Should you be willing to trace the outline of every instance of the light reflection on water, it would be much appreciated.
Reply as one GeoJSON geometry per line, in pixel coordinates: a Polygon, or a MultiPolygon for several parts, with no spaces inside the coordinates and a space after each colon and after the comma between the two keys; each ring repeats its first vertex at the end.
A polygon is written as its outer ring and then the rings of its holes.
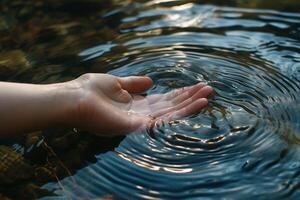
{"type": "Polygon", "coordinates": [[[128,135],[114,151],[98,155],[98,161],[80,170],[73,177],[78,181],[75,185],[69,177],[60,181],[66,191],[61,190],[56,184],[48,184],[44,188],[55,188],[57,194],[75,198],[79,196],[97,197],[105,194],[132,199],[145,198],[151,199],[156,198],[176,199],[181,198],[201,198],[210,199],[217,198],[250,199],[257,198],[280,199],[285,198],[294,199],[299,195],[298,184],[300,180],[299,154],[299,73],[297,73],[299,62],[299,38],[293,33],[300,24],[300,15],[296,13],[279,12],[271,10],[244,9],[189,3],[181,4],[177,1],[171,6],[160,6],[160,2],[153,1],[143,4],[139,4],[121,20],[119,27],[121,33],[114,41],[85,50],[79,55],[86,61],[112,55],[113,59],[107,61],[115,68],[107,72],[116,75],[147,75],[153,78],[156,84],[148,93],[166,92],[171,89],[203,81],[208,83],[215,88],[216,94],[210,101],[210,107],[198,114],[181,120],[155,127],[150,132],[134,133],[128,135]],[[117,53],[113,50],[119,46],[126,50],[117,53]],[[77,191],[77,187],[84,188],[81,192],[77,191]]]}
{"type": "Polygon", "coordinates": [[[193,1],[162,1],[155,0],[127,4],[101,14],[102,19],[114,22],[111,26],[119,32],[108,41],[94,42],[78,51],[76,56],[80,58],[80,64],[91,67],[81,72],[93,71],[104,72],[120,76],[137,75],[149,75],[156,84],[147,94],[166,92],[172,89],[204,81],[214,87],[216,94],[211,100],[208,108],[190,117],[154,127],[154,129],[128,135],[114,151],[96,155],[97,162],[91,163],[79,170],[71,177],[67,177],[58,183],[54,182],[45,184],[45,188],[64,198],[95,198],[110,195],[127,199],[153,199],[157,198],[170,199],[216,199],[220,198],[237,199],[295,199],[299,198],[300,168],[300,109],[299,105],[300,75],[300,37],[300,14],[293,12],[283,12],[270,9],[249,9],[197,4],[193,1]]]}

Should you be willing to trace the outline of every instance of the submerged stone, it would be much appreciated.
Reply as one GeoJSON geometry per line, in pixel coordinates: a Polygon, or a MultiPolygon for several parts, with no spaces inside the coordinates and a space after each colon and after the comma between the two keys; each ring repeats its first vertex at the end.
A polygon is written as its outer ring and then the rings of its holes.
{"type": "Polygon", "coordinates": [[[3,200],[9,200],[11,199],[1,194],[0,195],[0,199],[3,200]]]}
{"type": "Polygon", "coordinates": [[[15,74],[19,74],[31,68],[31,65],[27,58],[25,53],[23,51],[19,50],[11,50],[13,51],[9,51],[1,53],[0,54],[0,74],[4,76],[9,76],[15,74]]]}
{"type": "Polygon", "coordinates": [[[22,155],[13,150],[12,148],[5,146],[1,145],[3,146],[0,146],[0,184],[10,184],[14,183],[31,178],[33,174],[32,172],[32,168],[28,162],[24,159],[22,155]]]}

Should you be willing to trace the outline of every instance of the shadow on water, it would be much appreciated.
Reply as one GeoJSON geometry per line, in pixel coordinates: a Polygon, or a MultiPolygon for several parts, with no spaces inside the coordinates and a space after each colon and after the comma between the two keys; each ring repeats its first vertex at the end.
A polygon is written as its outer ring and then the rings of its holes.
{"type": "Polygon", "coordinates": [[[172,89],[193,84],[203,80],[215,88],[215,95],[211,98],[209,107],[198,114],[158,126],[146,131],[130,134],[124,138],[110,139],[99,138],[83,132],[49,130],[44,133],[34,133],[24,138],[20,138],[19,143],[10,145],[20,154],[16,155],[12,150],[3,149],[18,160],[23,153],[21,168],[31,167],[34,174],[4,184],[0,191],[5,195],[16,197],[26,191],[43,199],[112,198],[139,199],[217,199],[221,198],[236,199],[297,199],[300,194],[300,115],[300,83],[300,53],[300,18],[298,1],[274,1],[270,4],[263,1],[230,1],[225,4],[188,0],[180,1],[172,0],[132,1],[54,1],[48,4],[42,3],[7,2],[6,6],[2,5],[3,12],[0,23],[0,34],[2,38],[0,59],[12,57],[19,58],[0,78],[4,80],[44,83],[67,80],[87,72],[101,72],[120,76],[137,75],[148,75],[156,82],[147,94],[167,92],[172,89]]]}

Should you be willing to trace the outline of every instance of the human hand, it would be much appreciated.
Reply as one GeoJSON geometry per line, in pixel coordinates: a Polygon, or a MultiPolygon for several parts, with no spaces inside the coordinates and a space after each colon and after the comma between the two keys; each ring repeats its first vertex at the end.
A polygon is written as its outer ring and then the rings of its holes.
{"type": "Polygon", "coordinates": [[[77,86],[80,92],[79,99],[76,108],[76,116],[75,125],[80,128],[103,134],[122,134],[145,128],[156,121],[163,121],[167,122],[176,119],[193,114],[199,111],[208,104],[207,97],[213,92],[212,88],[204,83],[199,83],[195,85],[174,90],[165,94],[160,94],[150,95],[145,97],[137,94],[148,90],[152,85],[152,80],[147,77],[136,76],[124,77],[118,77],[106,74],[85,74],[69,83],[77,86]]]}

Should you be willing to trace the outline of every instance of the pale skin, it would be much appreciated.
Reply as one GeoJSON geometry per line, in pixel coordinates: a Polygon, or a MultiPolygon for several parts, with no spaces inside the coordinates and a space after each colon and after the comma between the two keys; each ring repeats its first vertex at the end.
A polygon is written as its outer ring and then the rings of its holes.
{"type": "Polygon", "coordinates": [[[165,94],[157,94],[145,96],[138,95],[153,86],[153,82],[149,77],[137,76],[121,77],[105,74],[85,74],[74,80],[61,83],[40,85],[16,83],[0,82],[0,137],[10,137],[35,131],[55,127],[64,127],[77,128],[87,130],[97,134],[108,135],[106,136],[125,134],[131,132],[144,129],[156,122],[167,122],[187,116],[195,113],[207,106],[208,102],[207,97],[213,92],[212,88],[204,83],[199,83],[195,85],[174,90],[165,94]]]}

